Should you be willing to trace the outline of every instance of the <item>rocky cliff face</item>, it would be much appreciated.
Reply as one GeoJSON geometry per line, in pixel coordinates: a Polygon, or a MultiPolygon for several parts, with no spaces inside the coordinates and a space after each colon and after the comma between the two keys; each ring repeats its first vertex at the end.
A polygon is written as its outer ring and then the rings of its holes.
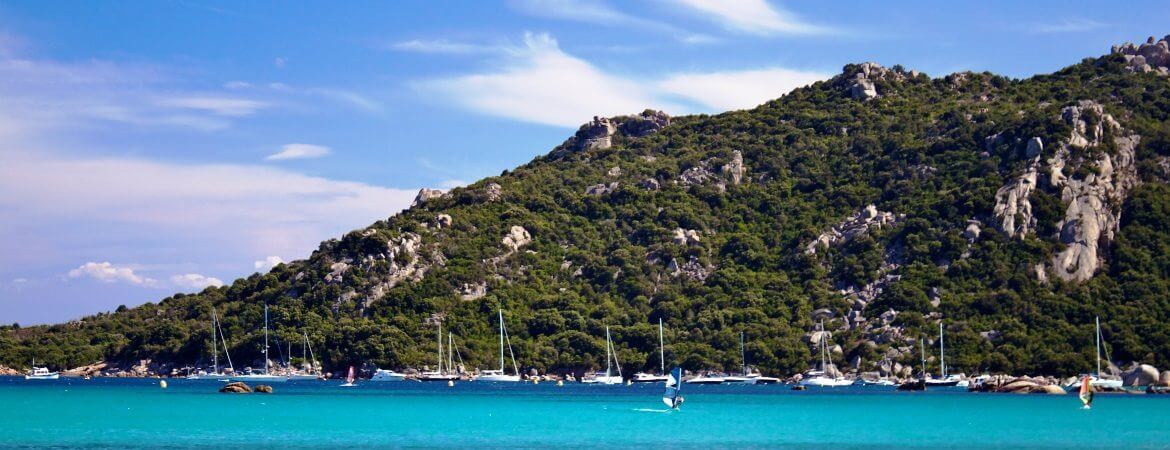
{"type": "Polygon", "coordinates": [[[670,116],[664,112],[648,109],[639,114],[627,116],[619,116],[608,118],[595,116],[590,122],[582,125],[576,133],[550,154],[551,158],[559,158],[569,154],[592,149],[609,149],[613,144],[614,136],[619,133],[626,137],[634,139],[654,133],[670,124],[670,116]]]}
{"type": "Polygon", "coordinates": [[[1083,100],[1061,110],[1060,119],[1071,128],[1069,136],[1059,142],[1050,157],[1044,158],[1042,140],[1038,137],[1029,138],[1023,153],[1027,159],[1024,173],[1014,178],[997,192],[993,211],[1001,231],[1013,237],[1022,239],[1035,230],[1037,220],[1033,213],[1030,197],[1036,188],[1056,193],[1066,207],[1064,217],[1056,226],[1060,240],[1066,247],[1052,258],[1053,271],[1062,279],[1079,282],[1090,279],[1103,262],[1099,250],[1112,239],[1118,228],[1118,215],[1128,193],[1138,182],[1134,160],[1140,137],[1124,130],[1117,120],[1094,101],[1083,100]]]}

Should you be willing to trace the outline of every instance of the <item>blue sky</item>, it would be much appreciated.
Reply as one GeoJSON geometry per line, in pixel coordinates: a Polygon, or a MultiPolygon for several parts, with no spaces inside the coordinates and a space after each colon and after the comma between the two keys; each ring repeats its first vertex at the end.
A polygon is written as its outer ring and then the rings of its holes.
{"type": "Polygon", "coordinates": [[[839,71],[845,63],[866,61],[901,65],[938,76],[961,70],[991,71],[1015,77],[1051,72],[1086,57],[1106,53],[1111,44],[1165,34],[1166,3],[1117,5],[1098,2],[984,2],[967,6],[941,2],[783,2],[776,0],[520,0],[497,2],[229,2],[176,0],[145,2],[8,2],[0,5],[0,303],[0,323],[53,323],[222,283],[307,255],[320,241],[400,212],[420,187],[448,188],[501,172],[548,151],[594,115],[612,115],[656,107],[677,115],[748,108],[839,71]]]}

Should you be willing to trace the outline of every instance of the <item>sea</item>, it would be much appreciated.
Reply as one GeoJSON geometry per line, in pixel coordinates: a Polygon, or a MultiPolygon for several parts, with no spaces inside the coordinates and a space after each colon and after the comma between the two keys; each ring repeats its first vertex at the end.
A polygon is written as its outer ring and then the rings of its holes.
{"type": "Polygon", "coordinates": [[[171,448],[361,448],[365,447],[610,448],[996,448],[1170,448],[1170,396],[1114,394],[1099,394],[1091,409],[1084,409],[1075,395],[970,394],[958,387],[920,392],[895,392],[889,387],[826,388],[795,391],[785,385],[751,386],[683,386],[684,403],[679,411],[669,411],[661,401],[661,384],[618,386],[459,382],[450,387],[443,383],[359,381],[356,387],[341,387],[341,381],[275,383],[273,394],[218,394],[221,382],[169,379],[164,389],[157,379],[72,379],[29,381],[16,377],[0,377],[0,447],[171,448]]]}

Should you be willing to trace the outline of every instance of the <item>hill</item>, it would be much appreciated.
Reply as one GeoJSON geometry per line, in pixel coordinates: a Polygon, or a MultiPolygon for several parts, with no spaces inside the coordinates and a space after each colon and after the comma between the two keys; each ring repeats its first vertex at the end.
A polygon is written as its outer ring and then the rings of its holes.
{"type": "Polygon", "coordinates": [[[739,367],[739,332],[746,332],[748,361],[773,374],[804,371],[814,359],[815,323],[824,319],[837,361],[850,370],[904,373],[917,363],[916,340],[933,341],[940,319],[946,326],[951,370],[1071,375],[1093,366],[1093,317],[1100,314],[1111,359],[1170,366],[1170,126],[1170,56],[1165,39],[1140,46],[1126,45],[1053,73],[1020,80],[970,71],[936,78],[897,66],[847,65],[840,74],[749,110],[675,118],[654,110],[624,117],[596,118],[557,148],[521,167],[449,192],[422,190],[413,208],[323,244],[308,258],[192,295],[177,294],[157,302],[48,327],[0,326],[0,364],[21,367],[33,358],[61,368],[103,361],[127,367],[147,358],[159,370],[208,361],[211,342],[209,310],[217,307],[237,366],[261,366],[263,304],[271,305],[277,340],[297,343],[305,330],[327,369],[369,363],[384,367],[419,367],[432,361],[436,319],[457,336],[459,350],[470,366],[491,367],[496,350],[495,311],[503,307],[521,365],[549,372],[604,366],[604,326],[610,326],[625,371],[657,367],[657,319],[666,321],[667,358],[693,370],[739,367]]]}

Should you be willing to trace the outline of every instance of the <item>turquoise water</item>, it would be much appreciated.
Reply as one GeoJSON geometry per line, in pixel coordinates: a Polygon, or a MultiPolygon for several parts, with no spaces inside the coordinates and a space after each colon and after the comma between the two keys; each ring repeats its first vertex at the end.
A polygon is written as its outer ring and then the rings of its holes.
{"type": "Polygon", "coordinates": [[[1075,396],[971,394],[958,390],[900,394],[878,387],[797,392],[785,386],[685,386],[686,401],[681,412],[663,413],[660,386],[502,385],[464,381],[451,388],[444,384],[363,382],[354,388],[341,388],[336,381],[274,384],[275,394],[228,395],[215,392],[222,383],[211,381],[168,380],[169,389],[159,389],[157,379],[116,379],[31,381],[0,377],[0,446],[173,447],[307,447],[311,446],[380,447],[624,447],[637,446],[706,447],[965,447],[1036,448],[1167,447],[1170,443],[1170,396],[1099,395],[1092,410],[1082,410],[1075,396]]]}

